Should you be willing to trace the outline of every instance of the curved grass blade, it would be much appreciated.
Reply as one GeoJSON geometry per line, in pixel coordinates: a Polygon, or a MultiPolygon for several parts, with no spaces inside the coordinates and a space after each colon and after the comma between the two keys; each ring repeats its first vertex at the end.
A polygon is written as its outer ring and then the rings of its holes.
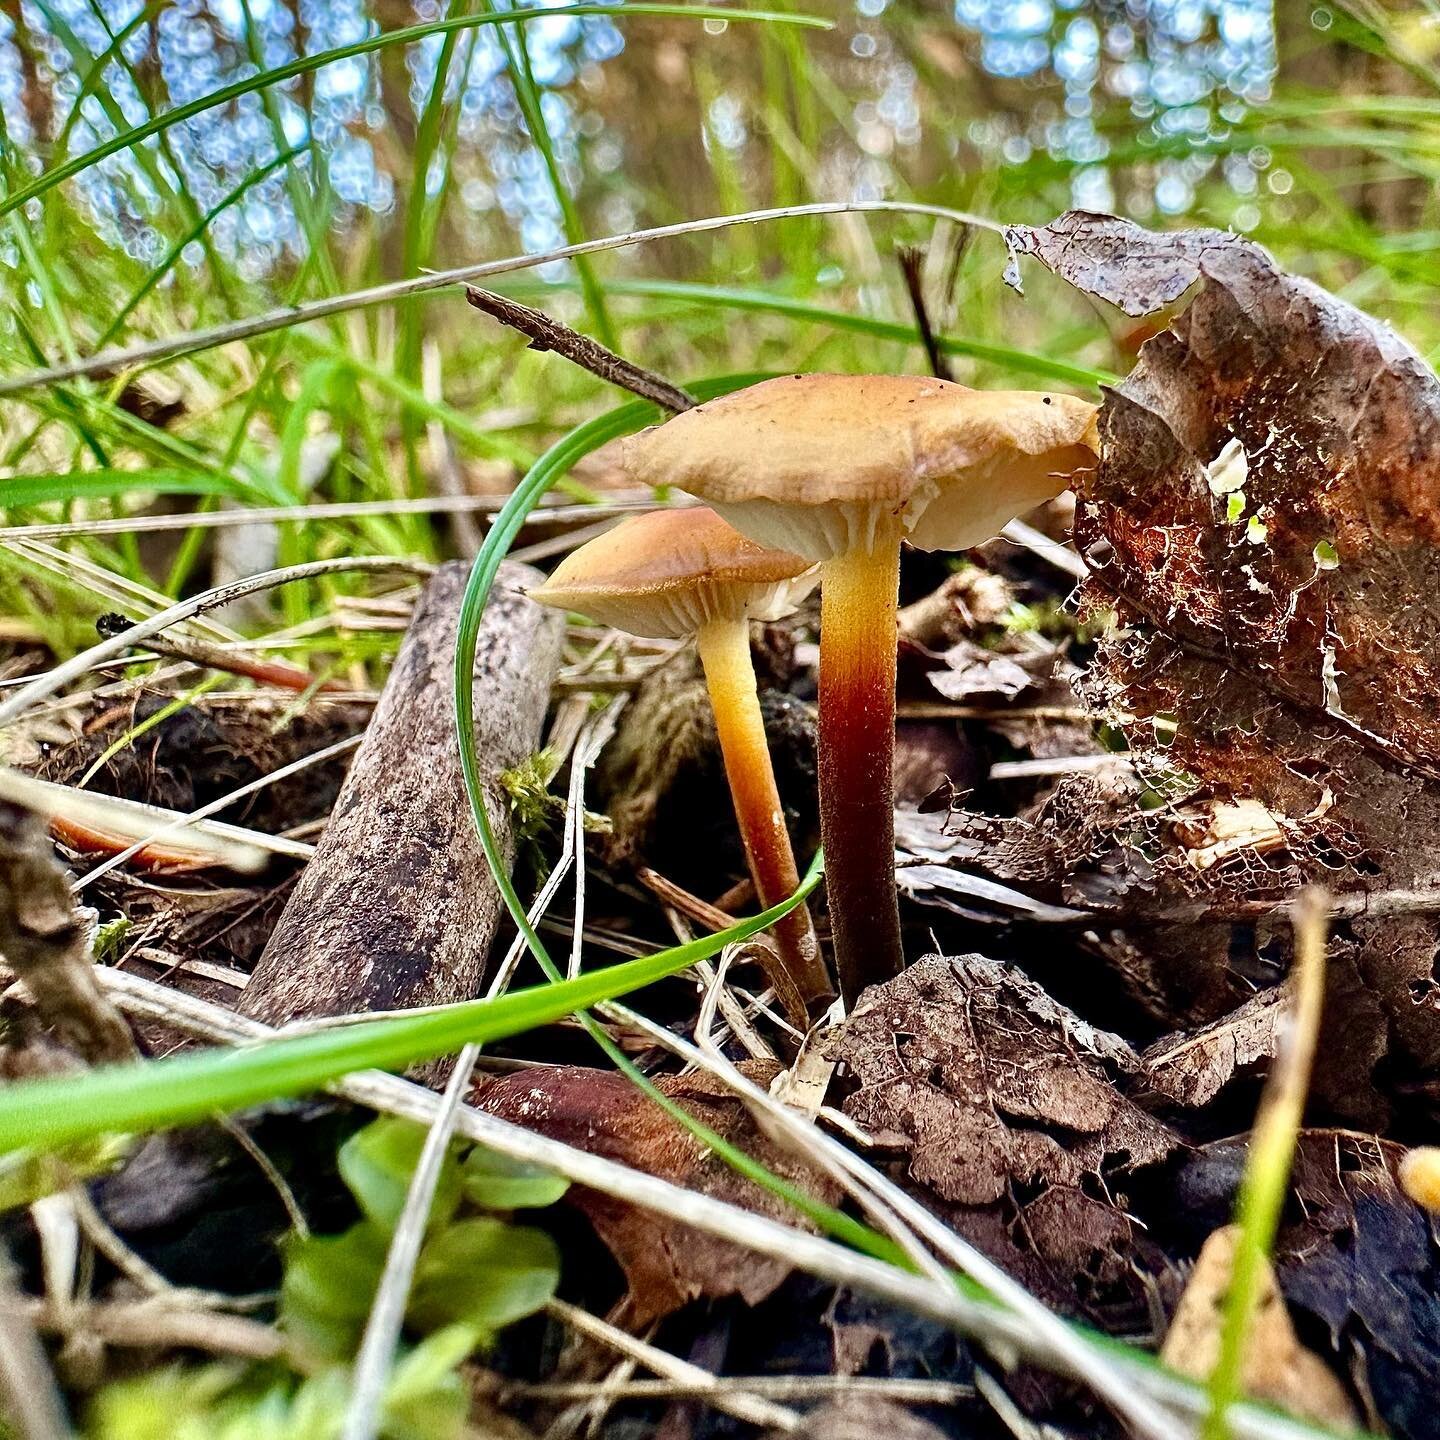
{"type": "MultiPolygon", "coordinates": [[[[462,602],[457,634],[454,678],[457,737],[465,784],[476,830],[493,877],[515,925],[538,960],[549,961],[547,949],[529,921],[525,907],[514,888],[489,820],[474,738],[473,660],[484,610],[503,559],[538,501],[578,460],[604,444],[664,418],[661,410],[649,401],[632,401],[580,425],[546,451],[529,471],[494,520],[474,564],[462,602]]],[[[768,377],[763,374],[745,374],[708,380],[689,388],[698,400],[710,399],[768,377]]]]}
{"type": "Polygon", "coordinates": [[[108,157],[195,116],[244,96],[337,62],[361,56],[394,44],[407,44],[432,35],[481,26],[568,15],[618,17],[641,15],[802,25],[817,28],[829,28],[830,22],[819,17],[793,14],[635,0],[627,4],[583,3],[533,10],[460,16],[383,32],[351,44],[304,56],[242,79],[150,119],[49,170],[0,201],[0,218],[108,157]]]}
{"type": "Polygon", "coordinates": [[[131,297],[121,308],[96,342],[94,348],[99,349],[111,343],[124,327],[128,318],[171,270],[187,246],[201,237],[221,214],[244,198],[250,190],[309,149],[312,142],[308,139],[281,153],[249,175],[201,216],[174,242],[131,297]]]}
{"type": "MultiPolygon", "coordinates": [[[[535,505],[575,462],[601,445],[664,418],[663,412],[650,402],[634,400],[577,427],[540,458],[496,518],[477,557],[462,604],[456,644],[455,697],[457,735],[466,787],[476,829],[494,880],[517,928],[554,987],[565,984],[514,887],[490,823],[474,740],[473,664],[480,623],[501,562],[535,505]]],[[[739,1173],[770,1190],[836,1238],[875,1256],[908,1266],[908,1261],[891,1241],[791,1185],[710,1129],[657,1089],[597,1024],[582,1012],[582,1024],[609,1058],[675,1121],[697,1137],[739,1173]]],[[[711,379],[686,387],[702,402],[770,377],[753,373],[711,379]]],[[[821,875],[818,855],[797,892],[784,903],[786,909],[812,893],[821,875]]]]}

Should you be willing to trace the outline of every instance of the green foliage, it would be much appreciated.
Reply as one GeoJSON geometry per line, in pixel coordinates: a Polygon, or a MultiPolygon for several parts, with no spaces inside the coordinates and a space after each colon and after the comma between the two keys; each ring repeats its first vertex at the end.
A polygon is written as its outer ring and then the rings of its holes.
{"type": "MultiPolygon", "coordinates": [[[[333,1365],[302,1381],[274,1366],[245,1367],[217,1364],[192,1368],[172,1367],[104,1387],[90,1405],[85,1431],[88,1440],[338,1440],[350,1389],[346,1369],[333,1365]]],[[[439,1330],[397,1360],[383,1403],[380,1430],[381,1440],[459,1440],[464,1434],[469,1400],[458,1367],[473,1347],[473,1334],[463,1326],[439,1330]]]]}
{"type": "Polygon", "coordinates": [[[509,798],[512,828],[516,844],[536,870],[543,874],[547,867],[542,842],[552,835],[565,816],[565,803],[549,787],[558,769],[556,758],[547,750],[541,750],[527,757],[516,766],[501,772],[498,778],[501,787],[509,798]]]}
{"type": "Polygon", "coordinates": [[[466,1198],[477,1207],[493,1211],[540,1208],[555,1203],[568,1190],[568,1181],[563,1177],[539,1167],[512,1159],[482,1146],[475,1146],[461,1164],[461,1184],[466,1198]]]}
{"type": "MultiPolygon", "coordinates": [[[[363,1127],[341,1147],[339,1170],[363,1217],[340,1234],[289,1238],[285,1248],[278,1320],[305,1379],[281,1364],[173,1367],[104,1388],[91,1406],[85,1433],[94,1440],[324,1440],[339,1436],[349,1394],[348,1364],[365,1325],[426,1131],[411,1122],[383,1117],[363,1127]]],[[[475,1349],[487,1345],[502,1328],[539,1310],[554,1292],[561,1271],[558,1250],[545,1231],[511,1222],[494,1211],[547,1206],[564,1195],[566,1181],[534,1166],[517,1165],[480,1147],[456,1143],[444,1160],[406,1314],[406,1331],[413,1344],[397,1361],[387,1387],[380,1433],[385,1440],[457,1440],[463,1433],[468,1401],[458,1367],[475,1349]]]]}
{"type": "MultiPolygon", "coordinates": [[[[368,1220],[381,1228],[392,1228],[402,1211],[411,1176],[424,1144],[425,1132],[414,1123],[384,1116],[361,1129],[341,1147],[338,1157],[338,1171],[368,1220]]],[[[433,1195],[429,1224],[443,1224],[452,1217],[461,1197],[461,1173],[448,1156],[433,1195]]]]}
{"type": "MultiPolygon", "coordinates": [[[[559,1256],[546,1233],[490,1215],[459,1214],[462,1202],[484,1209],[485,1177],[499,1157],[456,1144],[444,1159],[406,1313],[408,1329],[421,1335],[451,1327],[463,1327],[475,1345],[485,1345],[502,1327],[535,1311],[552,1295],[559,1273],[559,1256]],[[476,1155],[476,1183],[467,1183],[468,1165],[476,1155]],[[463,1164],[459,1152],[469,1148],[463,1164]]],[[[362,1219],[341,1234],[291,1238],[287,1246],[280,1304],[281,1324],[290,1340],[307,1354],[337,1360],[350,1356],[358,1344],[425,1136],[423,1128],[406,1121],[384,1117],[364,1127],[340,1149],[339,1170],[361,1209],[362,1219]]],[[[556,1200],[566,1187],[553,1177],[534,1171],[515,1179],[556,1200]]]]}

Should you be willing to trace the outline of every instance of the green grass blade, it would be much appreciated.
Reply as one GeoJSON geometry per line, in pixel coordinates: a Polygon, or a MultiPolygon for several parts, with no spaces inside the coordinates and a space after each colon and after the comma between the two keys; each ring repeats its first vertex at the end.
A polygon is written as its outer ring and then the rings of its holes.
{"type": "Polygon", "coordinates": [[[265,1101],[308,1093],[359,1069],[398,1069],[459,1050],[464,1044],[494,1042],[552,1022],[582,1008],[632,992],[686,968],[771,925],[805,896],[803,890],[790,900],[713,935],[567,981],[408,1016],[394,1016],[237,1049],[104,1068],[81,1075],[16,1084],[0,1092],[0,1154],[23,1148],[48,1149],[110,1133],[134,1133],[189,1123],[265,1101]]]}
{"type": "Polygon", "coordinates": [[[138,493],[242,496],[246,493],[241,486],[217,475],[177,469],[131,470],[109,468],[83,472],[18,477],[0,480],[0,509],[79,499],[115,499],[138,493]]]}
{"type": "MultiPolygon", "coordinates": [[[[525,33],[517,26],[513,35],[508,26],[502,25],[497,34],[506,58],[513,89],[532,141],[541,155],[553,195],[560,210],[567,241],[572,245],[584,243],[587,234],[561,172],[535,80],[525,33]]],[[[617,342],[604,297],[590,261],[581,255],[573,262],[596,336],[608,348],[614,349],[617,342]]],[[[486,12],[503,17],[513,17],[520,13],[508,7],[498,11],[488,0],[484,0],[486,12]]]]}
{"type": "Polygon", "coordinates": [[[819,17],[694,5],[655,3],[648,0],[625,4],[583,3],[509,13],[460,16],[381,33],[351,44],[306,56],[241,79],[116,135],[80,155],[44,173],[0,201],[0,217],[103,160],[195,116],[227,104],[243,96],[346,59],[358,57],[395,44],[407,44],[429,36],[478,26],[521,22],[558,16],[605,16],[617,18],[641,15],[801,25],[827,29],[831,23],[819,17]]]}

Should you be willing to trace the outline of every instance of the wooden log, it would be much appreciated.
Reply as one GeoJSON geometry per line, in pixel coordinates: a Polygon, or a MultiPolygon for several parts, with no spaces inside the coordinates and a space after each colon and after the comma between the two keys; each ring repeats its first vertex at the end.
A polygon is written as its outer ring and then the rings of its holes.
{"type": "MultiPolygon", "coordinates": [[[[452,672],[458,617],[469,566],[455,562],[442,567],[428,584],[316,853],[300,878],[243,993],[240,1011],[274,1026],[299,1018],[451,1003],[480,994],[490,949],[503,908],[475,834],[463,784],[455,733],[452,672]]],[[[500,572],[479,632],[475,669],[476,744],[487,788],[490,819],[508,863],[513,857],[510,808],[498,777],[538,750],[550,692],[559,663],[564,618],[521,593],[542,578],[528,567],[507,564],[500,572]]]]}

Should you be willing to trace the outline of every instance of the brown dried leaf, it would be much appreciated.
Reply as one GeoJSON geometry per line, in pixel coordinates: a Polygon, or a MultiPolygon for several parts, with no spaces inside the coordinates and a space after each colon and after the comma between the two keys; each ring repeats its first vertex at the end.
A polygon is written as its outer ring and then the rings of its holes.
{"type": "Polygon", "coordinates": [[[854,1120],[908,1151],[910,1176],[945,1200],[974,1205],[999,1199],[1013,1180],[1075,1186],[1086,1174],[1156,1162],[1173,1149],[1174,1137],[1116,1090],[1107,1070],[1136,1073],[1139,1060],[1121,1038],[1093,1028],[1054,1001],[1028,977],[982,956],[926,957],[893,981],[866,991],[845,1030],[840,1053],[860,1085],[844,1107],[854,1120]]]}
{"type": "MultiPolygon", "coordinates": [[[[803,1223],[789,1206],[755,1183],[740,1177],[621,1074],[574,1066],[536,1067],[482,1083],[471,1100],[477,1107],[543,1134],[694,1190],[792,1224],[803,1223]]],[[[789,1266],[600,1193],[574,1186],[566,1198],[583,1211],[618,1262],[629,1284],[627,1321],[638,1326],[665,1315],[697,1298],[736,1295],[752,1306],[769,1296],[789,1274],[789,1266]]],[[[717,1078],[699,1074],[659,1078],[656,1085],[697,1119],[789,1181],[830,1203],[839,1192],[761,1134],[747,1110],[717,1078]]],[[[757,1083],[768,1084],[776,1067],[748,1061],[740,1067],[757,1083]]]]}
{"type": "Polygon", "coordinates": [[[1021,294],[1019,256],[1032,256],[1079,290],[1110,302],[1132,318],[1150,314],[1179,299],[1201,277],[1203,264],[1211,251],[1250,244],[1227,232],[1205,229],[1153,233],[1128,220],[1096,212],[1070,211],[1044,227],[1007,226],[1004,234],[1009,258],[1003,278],[1021,294]]]}
{"type": "Polygon", "coordinates": [[[866,991],[845,1029],[840,1051],[859,1087],[845,1104],[846,1113],[904,1156],[909,1176],[955,1225],[1049,1296],[1075,1304],[1130,1283],[1134,1236],[1127,1217],[1108,1196],[1115,1176],[1164,1160],[1179,1143],[1169,1130],[1124,1096],[1112,1077],[1138,1075],[1139,1059],[1122,1039],[1084,1023],[1021,973],[980,956],[926,957],[887,984],[866,991]]]}
{"type": "Polygon", "coordinates": [[[1288,1001],[1279,987],[1261,992],[1223,1018],[1198,1030],[1165,1036],[1146,1049],[1141,1057],[1150,1081],[1158,1091],[1176,1103],[1193,1109],[1205,1106],[1244,1069],[1260,1066],[1274,1056],[1288,1001]]]}
{"type": "Polygon", "coordinates": [[[982,697],[1012,698],[1032,687],[1055,662],[1052,654],[1024,657],[1028,663],[1021,663],[1019,658],[988,649],[962,638],[946,650],[941,657],[945,666],[928,672],[929,684],[944,698],[956,702],[982,697]]]}
{"type": "MultiPolygon", "coordinates": [[[[1292,1177],[1292,1194],[1271,1256],[1279,1285],[1309,1347],[1341,1364],[1366,1410],[1370,1429],[1425,1440],[1440,1437],[1440,1411],[1434,1403],[1434,1376],[1440,1372],[1440,1271],[1434,1221],[1402,1193],[1394,1175],[1404,1152],[1401,1146],[1350,1131],[1312,1129],[1300,1132],[1292,1177]]],[[[1201,1215],[1207,1224],[1221,1223],[1230,1212],[1246,1159],[1246,1141],[1228,1138],[1193,1151],[1176,1170],[1168,1198],[1161,1201],[1166,1214],[1181,1227],[1201,1215]]]]}
{"type": "MultiPolygon", "coordinates": [[[[1074,213],[1039,231],[1015,231],[1012,243],[1086,291],[1141,314],[1179,293],[1187,276],[1202,283],[1190,306],[1144,347],[1135,370],[1101,407],[1102,462],[1085,480],[1076,513],[1076,544],[1094,573],[1081,602],[1116,614],[1084,689],[1093,706],[1123,728],[1143,770],[1164,787],[1188,786],[1187,812],[1132,813],[1071,868],[1071,883],[1084,893],[1119,850],[1143,851],[1155,910],[1282,900],[1309,878],[1343,891],[1435,891],[1440,885],[1440,854],[1430,840],[1440,823],[1440,491],[1440,380],[1387,326],[1281,269],[1253,243],[1207,230],[1154,235],[1127,222],[1074,213]],[[1274,818],[1264,831],[1196,845],[1194,816],[1222,817],[1252,801],[1274,818]]],[[[1387,1052],[1408,1084],[1440,1078],[1440,988],[1431,972],[1440,929],[1428,914],[1360,920],[1338,929],[1318,1089],[1347,1117],[1378,1123],[1386,1109],[1370,1080],[1375,1061],[1387,1052]]],[[[1228,925],[1147,931],[1156,987],[1185,1021],[1214,1019],[1243,998],[1243,982],[1278,979],[1285,946],[1267,953],[1257,937],[1251,975],[1237,975],[1228,925]]]]}
{"type": "MultiPolygon", "coordinates": [[[[1300,1344],[1269,1265],[1264,1263],[1261,1290],[1246,1347],[1243,1381],[1246,1393],[1297,1417],[1342,1430],[1358,1428],[1358,1416],[1343,1386],[1320,1357],[1300,1344]]],[[[1200,1382],[1207,1381],[1219,1358],[1226,1300],[1239,1230],[1229,1225],[1212,1233],[1202,1249],[1159,1354],[1162,1361],[1179,1373],[1200,1382]]]]}

